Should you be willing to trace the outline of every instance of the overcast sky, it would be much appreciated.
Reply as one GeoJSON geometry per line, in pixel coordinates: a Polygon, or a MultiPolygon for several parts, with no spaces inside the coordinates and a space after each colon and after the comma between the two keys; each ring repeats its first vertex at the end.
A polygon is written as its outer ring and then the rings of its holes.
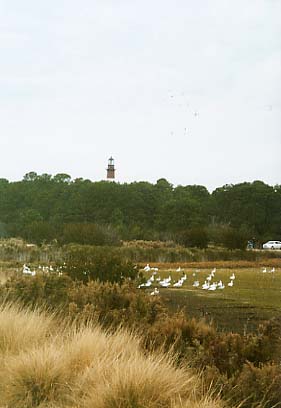
{"type": "Polygon", "coordinates": [[[200,184],[211,190],[225,184],[259,179],[271,184],[281,184],[281,0],[79,0],[0,0],[0,159],[0,177],[18,181],[29,171],[54,174],[64,172],[72,176],[100,180],[105,178],[105,170],[110,154],[115,158],[118,181],[125,182],[145,180],[153,182],[163,177],[175,185],[200,184]]]}

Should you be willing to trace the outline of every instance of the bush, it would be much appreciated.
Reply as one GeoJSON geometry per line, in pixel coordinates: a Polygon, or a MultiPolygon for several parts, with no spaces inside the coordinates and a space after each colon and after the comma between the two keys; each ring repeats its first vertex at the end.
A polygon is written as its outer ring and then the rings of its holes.
{"type": "Polygon", "coordinates": [[[137,290],[134,284],[128,281],[120,285],[116,283],[90,281],[85,284],[79,281],[73,282],[71,278],[65,275],[61,276],[55,275],[45,275],[43,276],[13,278],[7,281],[5,285],[1,287],[1,297],[12,302],[19,301],[24,305],[41,306],[46,306],[50,309],[56,311],[59,309],[63,314],[73,320],[87,321],[96,320],[106,326],[124,324],[128,326],[133,326],[144,327],[152,324],[160,318],[165,312],[161,299],[157,297],[148,296],[144,291],[137,290]]]}
{"type": "Polygon", "coordinates": [[[95,245],[100,246],[105,245],[112,246],[116,245],[120,245],[120,240],[116,231],[112,227],[108,226],[106,227],[91,223],[78,223],[74,224],[68,224],[64,225],[63,232],[60,242],[63,244],[74,243],[85,245],[95,245]]]}
{"type": "Polygon", "coordinates": [[[61,305],[67,303],[69,288],[74,284],[70,277],[66,276],[50,275],[38,275],[30,279],[30,276],[16,277],[12,278],[6,282],[4,286],[1,287],[1,297],[13,301],[21,301],[22,304],[27,305],[38,306],[46,305],[50,308],[56,308],[61,305]]]}
{"type": "Polygon", "coordinates": [[[208,324],[203,320],[197,320],[193,318],[188,318],[181,312],[172,316],[166,316],[156,320],[156,322],[147,329],[145,337],[145,347],[150,350],[161,349],[164,347],[168,349],[172,348],[177,355],[178,362],[189,361],[189,365],[192,360],[193,366],[202,368],[204,366],[205,362],[204,356],[209,348],[209,343],[218,335],[214,327],[208,324]]]}
{"type": "Polygon", "coordinates": [[[138,327],[143,328],[154,323],[163,315],[165,310],[163,306],[162,302],[159,298],[149,296],[144,292],[137,289],[129,281],[121,286],[117,284],[112,284],[107,282],[103,283],[93,282],[93,281],[86,284],[76,283],[69,291],[68,315],[72,318],[77,318],[83,321],[94,319],[106,326],[116,326],[123,324],[132,327],[138,327]]]}
{"type": "Polygon", "coordinates": [[[35,243],[40,245],[41,244],[45,242],[49,242],[56,238],[57,236],[57,232],[55,228],[49,223],[45,221],[34,221],[30,223],[29,223],[23,227],[20,235],[26,240],[29,242],[35,243]]]}
{"type": "Polygon", "coordinates": [[[239,376],[235,381],[235,385],[230,393],[231,396],[234,403],[240,403],[239,407],[248,408],[260,407],[264,408],[281,407],[281,370],[280,365],[278,366],[274,364],[267,364],[260,367],[256,367],[250,363],[244,364],[244,366],[239,376]]]}
{"type": "Polygon", "coordinates": [[[208,236],[207,231],[203,228],[199,228],[199,227],[183,231],[180,233],[178,235],[177,241],[182,245],[186,247],[190,247],[207,248],[209,239],[208,240],[208,236]]]}
{"type": "Polygon", "coordinates": [[[248,239],[246,235],[238,230],[229,227],[225,229],[222,233],[222,244],[228,249],[241,249],[241,250],[246,248],[248,239]]]}
{"type": "Polygon", "coordinates": [[[89,247],[73,247],[66,253],[66,262],[65,271],[72,279],[86,282],[90,280],[98,280],[102,282],[108,281],[112,283],[115,282],[122,283],[126,278],[135,279],[138,272],[137,268],[134,268],[132,263],[123,257],[116,251],[108,247],[99,248],[89,247]]]}

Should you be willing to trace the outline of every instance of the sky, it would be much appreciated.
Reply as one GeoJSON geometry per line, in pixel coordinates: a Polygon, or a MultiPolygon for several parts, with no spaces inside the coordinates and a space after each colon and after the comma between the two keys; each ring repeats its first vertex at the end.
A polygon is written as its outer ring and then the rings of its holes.
{"type": "Polygon", "coordinates": [[[56,174],[67,173],[74,179],[80,177],[96,181],[105,179],[108,158],[112,155],[115,160],[117,180],[121,182],[144,181],[156,182],[161,177],[176,185],[201,184],[211,191],[225,184],[262,180],[270,185],[281,184],[281,0],[79,0],[24,0],[0,0],[0,178],[20,181],[27,172],[56,174]]]}

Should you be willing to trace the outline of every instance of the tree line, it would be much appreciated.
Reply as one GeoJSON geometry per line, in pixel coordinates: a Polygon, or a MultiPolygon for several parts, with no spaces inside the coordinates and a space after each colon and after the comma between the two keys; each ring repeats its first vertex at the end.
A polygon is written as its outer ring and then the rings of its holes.
{"type": "Polygon", "coordinates": [[[174,186],[165,179],[160,179],[154,184],[147,182],[119,183],[103,181],[95,182],[80,178],[72,180],[68,174],[58,174],[54,176],[47,174],[39,175],[35,172],[28,172],[21,181],[10,182],[6,179],[0,179],[0,237],[17,236],[38,244],[55,240],[62,244],[73,242],[96,245],[117,245],[122,240],[142,239],[147,240],[171,240],[187,246],[205,247],[210,243],[233,248],[245,247],[247,240],[253,239],[257,247],[261,241],[269,239],[281,239],[281,185],[271,186],[261,181],[239,183],[235,185],[230,184],[217,188],[211,193],[202,185],[174,186]]]}

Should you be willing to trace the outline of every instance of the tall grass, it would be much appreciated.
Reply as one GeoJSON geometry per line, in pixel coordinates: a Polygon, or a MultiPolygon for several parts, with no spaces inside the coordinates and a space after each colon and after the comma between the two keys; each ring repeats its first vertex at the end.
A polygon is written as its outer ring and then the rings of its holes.
{"type": "Polygon", "coordinates": [[[8,408],[159,408],[185,408],[189,407],[204,408],[217,408],[222,406],[219,400],[203,394],[199,387],[200,379],[188,369],[175,367],[172,353],[144,353],[141,348],[141,339],[133,333],[120,329],[115,332],[105,331],[98,326],[89,326],[78,327],[73,324],[60,329],[53,318],[44,313],[35,312],[8,305],[0,308],[1,348],[2,363],[0,369],[0,400],[3,407],[8,408]],[[2,321],[6,329],[2,331],[2,321]]]}
{"type": "Polygon", "coordinates": [[[0,358],[7,354],[15,354],[43,344],[54,329],[54,316],[35,310],[32,312],[19,306],[8,303],[2,303],[0,306],[0,358]]]}

